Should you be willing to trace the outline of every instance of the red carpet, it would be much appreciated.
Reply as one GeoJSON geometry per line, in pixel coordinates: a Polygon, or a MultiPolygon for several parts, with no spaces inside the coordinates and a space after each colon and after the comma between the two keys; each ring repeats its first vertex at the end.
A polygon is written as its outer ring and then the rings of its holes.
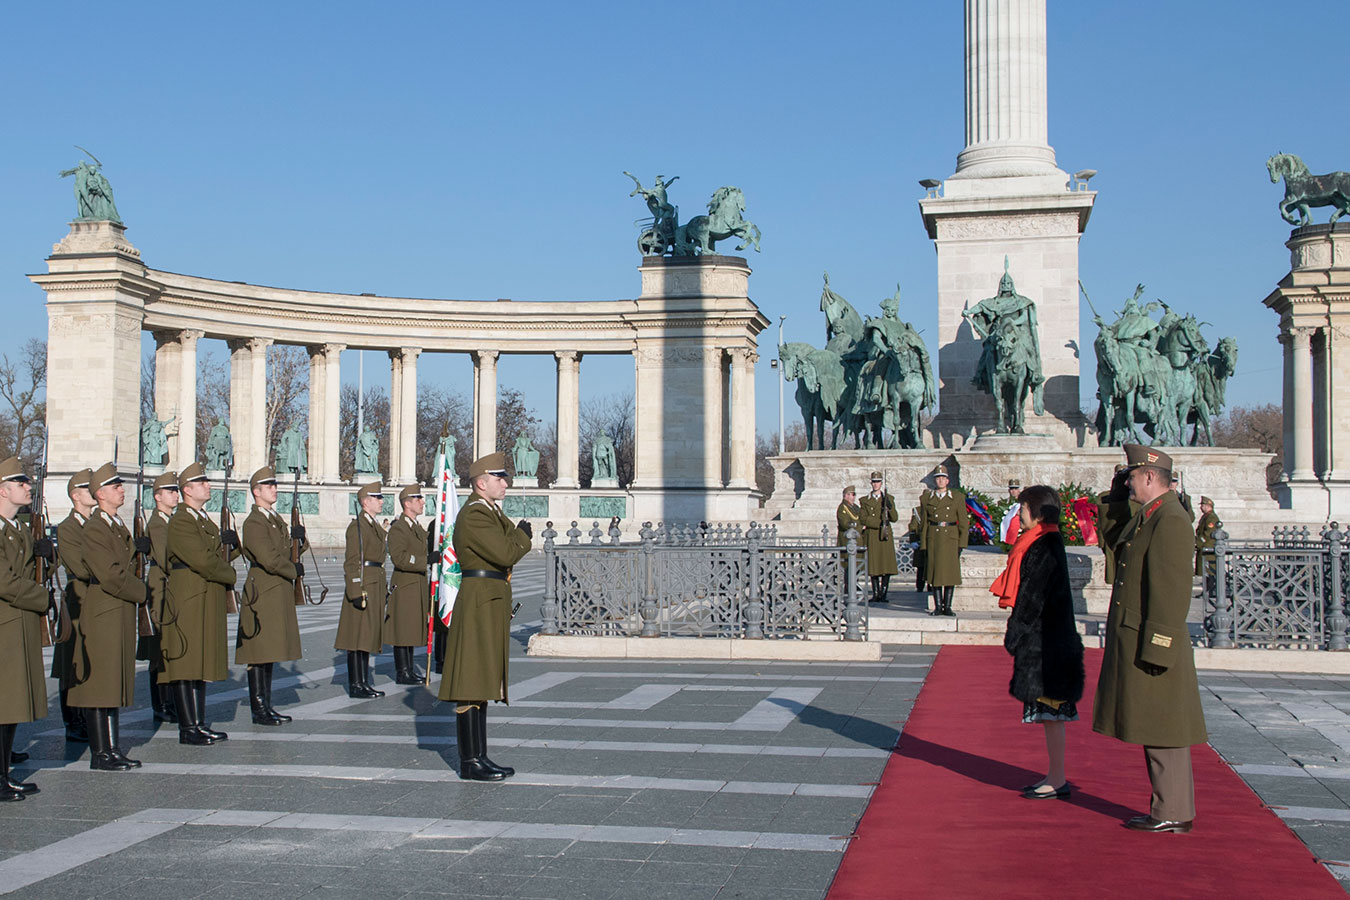
{"type": "Polygon", "coordinates": [[[1147,812],[1150,792],[1141,749],[1091,732],[1091,703],[1102,651],[1088,651],[1088,682],[1078,721],[1067,726],[1067,772],[1074,791],[1071,800],[1024,800],[1016,790],[1042,776],[1046,759],[1042,726],[1020,723],[1020,704],[1007,695],[1012,659],[999,647],[946,647],[940,652],[827,895],[832,900],[891,898],[1138,897],[1249,897],[1346,898],[1339,883],[1208,745],[1192,748],[1197,800],[1196,830],[1188,835],[1135,833],[1121,827],[1124,819],[1147,812]]]}

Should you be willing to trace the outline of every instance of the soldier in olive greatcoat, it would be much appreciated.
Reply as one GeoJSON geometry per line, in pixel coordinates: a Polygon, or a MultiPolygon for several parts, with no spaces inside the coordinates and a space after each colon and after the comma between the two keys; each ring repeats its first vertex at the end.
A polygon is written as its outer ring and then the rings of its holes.
{"type": "Polygon", "coordinates": [[[67,693],[77,677],[75,666],[77,658],[80,663],[79,677],[84,678],[88,670],[82,655],[76,653],[80,605],[89,588],[89,573],[84,561],[83,528],[96,505],[89,488],[93,470],[85,468],[72,475],[68,482],[68,496],[73,504],[70,513],[56,526],[58,561],[66,571],[66,585],[62,598],[62,619],[71,623],[68,636],[54,644],[51,676],[58,681],[60,707],[65,728],[65,740],[75,743],[86,743],[89,738],[83,709],[70,707],[67,693]]]}
{"type": "Polygon", "coordinates": [[[164,676],[165,670],[162,635],[162,623],[168,578],[167,546],[169,521],[180,501],[180,489],[177,472],[165,471],[155,478],[152,487],[153,510],[146,521],[144,541],[148,541],[149,549],[146,567],[146,579],[150,589],[150,618],[155,630],[152,656],[148,667],[154,720],[174,724],[179,721],[172,687],[164,676]]]}
{"type": "Polygon", "coordinates": [[[513,525],[499,507],[508,487],[505,453],[492,453],[474,462],[468,472],[473,491],[457,516],[453,534],[453,546],[462,570],[462,581],[448,631],[446,661],[438,698],[455,704],[461,779],[497,782],[515,773],[513,768],[496,765],[487,757],[486,708],[489,701],[508,702],[508,661],[512,594],[509,578],[512,568],[530,549],[532,528],[526,519],[513,525]]]}
{"type": "Polygon", "coordinates": [[[371,684],[371,654],[378,654],[383,648],[383,623],[388,592],[384,567],[386,551],[386,532],[374,517],[383,507],[382,485],[375,481],[360,488],[357,494],[358,512],[346,530],[344,563],[345,601],[340,613],[335,649],[347,652],[349,696],[356,698],[374,698],[385,695],[371,684]]]}
{"type": "Polygon", "coordinates": [[[420,485],[408,485],[398,493],[402,512],[389,526],[387,538],[388,554],[394,569],[390,584],[387,616],[384,624],[386,641],[393,646],[397,684],[423,684],[427,675],[414,665],[414,648],[426,642],[430,608],[429,585],[427,572],[428,542],[427,530],[416,519],[424,513],[425,501],[420,485]]]}
{"type": "Polygon", "coordinates": [[[899,519],[894,497],[883,489],[882,472],[872,472],[870,479],[871,492],[859,500],[860,518],[863,527],[867,556],[868,573],[872,582],[872,602],[886,602],[891,576],[898,573],[894,542],[893,524],[899,519]]]}
{"type": "Polygon", "coordinates": [[[140,767],[140,762],[127,757],[120,747],[119,722],[120,707],[134,704],[135,653],[137,634],[137,606],[148,602],[148,587],[135,573],[135,549],[132,534],[118,514],[126,499],[125,487],[114,463],[109,462],[95,470],[89,486],[97,505],[82,530],[84,563],[90,578],[89,589],[82,600],[77,651],[88,668],[84,678],[76,680],[69,692],[70,705],[88,710],[91,769],[117,771],[140,767]]]}
{"type": "Polygon", "coordinates": [[[34,784],[17,782],[10,775],[17,724],[34,721],[47,715],[47,697],[42,668],[41,630],[51,599],[35,578],[35,549],[30,530],[19,525],[17,517],[20,508],[32,502],[32,485],[17,456],[0,461],[0,802],[24,800],[25,795],[39,792],[34,784]]]}
{"type": "Polygon", "coordinates": [[[1215,589],[1215,575],[1216,563],[1215,546],[1216,542],[1215,534],[1223,525],[1215,512],[1213,501],[1208,497],[1202,496],[1200,502],[1201,518],[1196,522],[1194,574],[1204,576],[1206,594],[1212,595],[1215,589]]]}
{"type": "Polygon", "coordinates": [[[203,508],[213,492],[202,465],[194,461],[179,473],[182,501],[168,522],[167,535],[168,578],[161,633],[165,665],[164,678],[173,684],[179,722],[179,739],[182,744],[207,745],[228,739],[228,735],[206,726],[206,681],[220,681],[228,678],[228,646],[225,596],[238,579],[234,567],[226,558],[226,547],[231,560],[238,556],[238,535],[229,530],[222,532],[203,508]]]}
{"type": "Polygon", "coordinates": [[[302,651],[295,601],[295,579],[303,575],[303,563],[291,561],[292,539],[290,526],[275,510],[278,488],[275,470],[265,465],[253,473],[249,483],[254,506],[242,525],[242,552],[250,564],[242,594],[236,640],[235,664],[247,664],[251,716],[255,725],[278,726],[292,720],[274,709],[271,702],[274,663],[301,659],[302,651]]]}
{"type": "Polygon", "coordinates": [[[1168,489],[1173,460],[1160,450],[1126,443],[1129,496],[1141,505],[1125,524],[1104,535],[1116,548],[1116,571],[1106,629],[1104,655],[1094,705],[1094,731],[1142,746],[1153,791],[1149,814],[1128,820],[1127,827],[1150,832],[1190,832],[1195,813],[1190,747],[1207,739],[1187,621],[1192,592],[1191,523],[1176,493],[1168,489]]]}
{"type": "Polygon", "coordinates": [[[945,466],[939,466],[933,474],[935,489],[923,491],[918,504],[920,550],[925,553],[926,578],[932,592],[934,607],[930,615],[955,616],[952,603],[955,586],[961,584],[960,553],[968,544],[970,526],[965,493],[950,488],[950,476],[945,466]]]}
{"type": "Polygon", "coordinates": [[[837,545],[841,547],[847,545],[847,532],[851,528],[857,532],[857,540],[865,549],[863,529],[861,523],[861,509],[856,499],[856,486],[850,485],[843,488],[842,499],[836,511],[837,537],[837,545]]]}

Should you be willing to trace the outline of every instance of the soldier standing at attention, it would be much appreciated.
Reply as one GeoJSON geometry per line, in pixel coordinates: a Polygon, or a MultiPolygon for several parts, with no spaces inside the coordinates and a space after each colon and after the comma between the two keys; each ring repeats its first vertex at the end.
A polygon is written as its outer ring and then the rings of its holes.
{"type": "Polygon", "coordinates": [[[371,685],[371,653],[378,654],[383,648],[383,623],[388,592],[385,579],[386,533],[374,517],[383,507],[382,487],[378,481],[361,487],[357,494],[358,512],[346,531],[345,542],[344,573],[346,585],[334,649],[347,651],[349,697],[357,698],[377,698],[385,695],[371,685]]]}
{"type": "Polygon", "coordinates": [[[913,562],[915,569],[915,590],[920,592],[926,590],[926,555],[918,546],[921,524],[918,507],[911,507],[911,519],[909,523],[907,537],[912,547],[913,562]]]}
{"type": "Polygon", "coordinates": [[[949,489],[950,479],[946,466],[938,466],[934,473],[935,490],[925,490],[919,500],[920,548],[925,554],[927,580],[932,592],[934,608],[930,615],[955,616],[952,606],[954,587],[961,584],[960,553],[969,543],[969,513],[966,507],[966,498],[963,492],[949,489]]]}
{"type": "Polygon", "coordinates": [[[141,763],[126,756],[120,748],[119,707],[133,705],[138,605],[148,602],[149,589],[135,574],[133,535],[117,513],[126,500],[126,490],[114,463],[106,463],[93,473],[89,487],[98,505],[83,528],[83,557],[91,585],[81,603],[80,632],[82,639],[77,650],[89,666],[83,678],[70,687],[69,704],[92,712],[88,734],[91,751],[90,769],[112,771],[141,767],[141,763]]]}
{"type": "Polygon", "coordinates": [[[1215,544],[1215,532],[1222,527],[1222,523],[1215,513],[1213,501],[1208,497],[1202,496],[1200,502],[1201,517],[1197,523],[1195,534],[1195,557],[1194,574],[1204,576],[1206,594],[1212,595],[1215,589],[1215,571],[1216,567],[1215,544]]]}
{"type": "MultiPolygon", "coordinates": [[[[83,710],[69,706],[68,693],[75,680],[76,639],[79,632],[80,606],[89,588],[89,573],[84,561],[83,528],[96,505],[89,488],[93,472],[86,467],[72,475],[68,482],[68,493],[73,509],[56,527],[58,560],[66,571],[66,586],[63,598],[67,619],[72,623],[69,638],[54,645],[51,676],[58,681],[60,707],[65,728],[65,740],[75,743],[86,743],[89,739],[83,710]]],[[[84,662],[81,656],[81,673],[85,672],[84,662]]]]}
{"type": "Polygon", "coordinates": [[[253,724],[277,727],[292,720],[274,710],[271,701],[274,663],[301,659],[302,653],[294,595],[294,580],[303,574],[303,565],[290,560],[292,546],[290,525],[275,511],[278,489],[275,470],[265,465],[256,471],[249,480],[254,506],[242,525],[242,551],[250,564],[243,591],[237,630],[235,664],[247,664],[250,706],[253,724]]]}
{"type": "Polygon", "coordinates": [[[898,573],[892,524],[899,519],[894,499],[883,487],[881,472],[872,472],[870,478],[871,492],[859,502],[860,516],[864,531],[867,554],[868,573],[872,583],[872,602],[886,602],[890,577],[898,573]]]}
{"type": "Polygon", "coordinates": [[[402,512],[388,528],[388,553],[394,568],[390,586],[387,617],[385,624],[387,638],[393,649],[397,684],[407,685],[422,684],[427,676],[414,665],[414,648],[425,641],[430,610],[428,571],[428,531],[416,519],[425,511],[425,500],[420,485],[408,485],[401,489],[398,497],[402,512]]]}
{"type": "Polygon", "coordinates": [[[514,769],[494,764],[487,756],[486,711],[488,701],[508,702],[508,658],[512,595],[509,579],[511,568],[529,551],[532,535],[530,523],[523,519],[514,526],[498,506],[508,488],[505,454],[499,452],[482,457],[470,466],[469,475],[472,491],[457,517],[452,542],[462,568],[463,579],[448,632],[445,670],[437,698],[455,704],[461,779],[497,782],[514,774],[514,769]]]}
{"type": "Polygon", "coordinates": [[[1149,814],[1133,818],[1124,823],[1131,829],[1149,832],[1190,832],[1195,813],[1190,745],[1206,742],[1207,737],[1187,621],[1192,592],[1191,531],[1188,516],[1168,484],[1173,460],[1160,450],[1135,444],[1125,444],[1129,494],[1141,507],[1125,524],[1104,535],[1116,549],[1116,575],[1109,608],[1102,665],[1094,705],[1094,731],[1142,746],[1153,793],[1149,814]]]}
{"type": "Polygon", "coordinates": [[[852,528],[859,532],[858,539],[865,540],[860,520],[861,511],[856,498],[856,486],[850,485],[843,489],[841,502],[836,510],[837,530],[837,546],[846,546],[848,529],[852,528]]]}
{"type": "Polygon", "coordinates": [[[22,801],[26,794],[37,793],[39,788],[30,783],[21,783],[11,778],[12,751],[18,723],[32,722],[47,715],[47,694],[42,668],[41,627],[51,599],[35,578],[35,557],[30,531],[17,523],[18,510],[32,502],[32,485],[17,456],[0,461],[0,801],[22,801]]]}
{"type": "Polygon", "coordinates": [[[146,521],[145,530],[149,545],[149,550],[146,568],[147,582],[150,588],[150,618],[155,628],[151,646],[151,658],[148,666],[154,720],[172,724],[179,722],[171,684],[164,678],[163,634],[164,612],[168,578],[167,541],[169,521],[180,501],[180,489],[177,472],[166,471],[155,478],[152,485],[152,496],[155,507],[146,521]]]}
{"type": "Polygon", "coordinates": [[[205,681],[220,681],[228,678],[228,644],[225,596],[238,577],[233,566],[225,559],[223,547],[229,547],[230,560],[238,556],[238,536],[232,530],[222,533],[203,508],[213,493],[203,466],[195,461],[179,472],[182,501],[168,522],[166,552],[169,565],[162,640],[165,663],[163,678],[173,684],[177,708],[180,744],[207,745],[226,740],[229,736],[206,726],[205,681]]]}
{"type": "Polygon", "coordinates": [[[999,540],[1010,545],[1014,543],[1021,531],[1020,512],[1021,504],[1017,499],[1022,489],[1020,483],[1017,479],[1013,479],[1008,482],[1009,499],[1013,501],[1002,518],[999,528],[999,540]]]}

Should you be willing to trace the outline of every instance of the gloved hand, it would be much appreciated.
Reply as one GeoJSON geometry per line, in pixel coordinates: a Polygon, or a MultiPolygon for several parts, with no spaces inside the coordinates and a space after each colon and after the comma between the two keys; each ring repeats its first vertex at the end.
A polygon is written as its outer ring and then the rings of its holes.
{"type": "Polygon", "coordinates": [[[226,529],[220,533],[222,544],[232,550],[238,549],[239,545],[240,547],[238,534],[234,529],[226,529]]]}
{"type": "Polygon", "coordinates": [[[526,534],[527,538],[532,539],[532,527],[529,521],[525,519],[521,519],[517,524],[517,528],[526,534]]]}
{"type": "Polygon", "coordinates": [[[147,536],[142,536],[134,540],[136,552],[147,556],[151,554],[152,550],[151,539],[147,536]]]}
{"type": "Polygon", "coordinates": [[[304,576],[305,570],[304,566],[302,562],[297,561],[294,564],[297,574],[296,578],[301,578],[304,576]]]}
{"type": "Polygon", "coordinates": [[[306,538],[306,528],[302,525],[292,525],[290,529],[290,539],[295,540],[304,541],[306,538]]]}
{"type": "Polygon", "coordinates": [[[431,550],[428,555],[428,565],[435,565],[440,563],[442,558],[442,554],[440,550],[431,550]]]}
{"type": "Polygon", "coordinates": [[[43,537],[35,540],[33,551],[36,556],[50,562],[55,561],[55,546],[53,541],[47,537],[43,537]]]}
{"type": "Polygon", "coordinates": [[[1106,497],[1107,502],[1118,502],[1128,500],[1129,496],[1128,479],[1129,470],[1122,470],[1113,476],[1111,487],[1106,497]]]}

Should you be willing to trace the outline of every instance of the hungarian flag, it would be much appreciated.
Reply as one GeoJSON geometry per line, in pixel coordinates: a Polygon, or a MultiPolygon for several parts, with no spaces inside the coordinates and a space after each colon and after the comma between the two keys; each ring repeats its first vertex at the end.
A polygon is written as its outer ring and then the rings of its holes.
{"type": "Polygon", "coordinates": [[[436,514],[432,534],[432,546],[440,550],[440,561],[432,567],[430,593],[433,600],[433,612],[446,627],[450,621],[454,604],[461,582],[461,568],[454,551],[452,542],[455,520],[459,510],[458,500],[452,467],[453,460],[447,460],[443,452],[438,453],[435,466],[436,502],[436,514]]]}

